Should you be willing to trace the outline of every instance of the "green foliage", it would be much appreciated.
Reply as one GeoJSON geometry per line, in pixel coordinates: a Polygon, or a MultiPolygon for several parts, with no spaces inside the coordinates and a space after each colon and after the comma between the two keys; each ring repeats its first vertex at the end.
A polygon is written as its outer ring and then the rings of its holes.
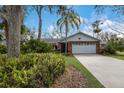
{"type": "Polygon", "coordinates": [[[108,41],[105,47],[103,47],[105,48],[101,50],[101,54],[107,55],[106,54],[108,55],[111,54],[116,54],[116,51],[114,47],[113,42],[110,41],[112,40],[108,41]]]}
{"type": "Polygon", "coordinates": [[[65,68],[65,62],[63,57],[61,57],[63,56],[59,54],[57,55],[50,53],[52,54],[44,54],[41,60],[40,58],[38,61],[40,64],[41,62],[43,63],[38,65],[38,69],[37,74],[39,78],[43,80],[45,85],[48,86],[50,86],[53,82],[54,80],[57,76],[62,74],[65,68]]]}
{"type": "Polygon", "coordinates": [[[124,51],[124,39],[122,38],[118,38],[115,43],[115,48],[116,50],[122,52],[120,51],[124,51]]]}
{"type": "Polygon", "coordinates": [[[1,21],[0,23],[0,30],[2,30],[6,27],[5,26],[1,21]]]}
{"type": "Polygon", "coordinates": [[[22,53],[45,53],[53,51],[51,50],[53,49],[51,44],[46,43],[46,42],[33,39],[30,40],[26,42],[26,43],[21,46],[21,49],[22,53]]]}
{"type": "Polygon", "coordinates": [[[0,36],[0,42],[3,41],[3,37],[1,33],[0,36]]]}
{"type": "Polygon", "coordinates": [[[44,54],[31,54],[21,55],[20,58],[8,58],[4,55],[0,55],[0,87],[38,87],[36,86],[44,87],[48,87],[53,83],[56,78],[64,72],[65,68],[65,61],[64,57],[60,54],[46,53],[42,53],[44,54]],[[43,85],[39,84],[42,82],[43,82],[43,85]]]}
{"type": "Polygon", "coordinates": [[[21,34],[25,34],[25,33],[29,32],[29,30],[24,24],[22,25],[21,26],[21,34]]]}
{"type": "Polygon", "coordinates": [[[3,54],[7,53],[7,49],[6,46],[2,45],[0,45],[0,53],[3,54]]]}
{"type": "Polygon", "coordinates": [[[57,23],[56,23],[62,33],[63,29],[64,28],[65,28],[64,31],[65,29],[66,33],[68,33],[70,28],[74,29],[76,27],[78,31],[81,23],[81,21],[79,15],[72,9],[68,9],[65,7],[64,11],[60,11],[59,15],[62,17],[58,19],[57,23]]]}
{"type": "Polygon", "coordinates": [[[112,43],[111,45],[110,41],[106,46],[104,50],[104,54],[116,54],[116,50],[114,48],[112,43]]]}
{"type": "Polygon", "coordinates": [[[109,57],[111,57],[116,58],[122,60],[124,60],[124,56],[122,55],[113,55],[109,57]]]}
{"type": "Polygon", "coordinates": [[[115,35],[114,35],[112,36],[111,36],[109,40],[108,40],[104,50],[102,50],[102,53],[107,54],[116,54],[116,51],[124,51],[124,39],[123,38],[119,38],[115,35]]]}

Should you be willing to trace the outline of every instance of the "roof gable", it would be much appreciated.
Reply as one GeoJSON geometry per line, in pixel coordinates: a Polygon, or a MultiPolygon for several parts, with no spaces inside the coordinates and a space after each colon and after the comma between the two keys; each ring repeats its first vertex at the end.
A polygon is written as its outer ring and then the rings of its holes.
{"type": "MultiPolygon", "coordinates": [[[[79,32],[75,34],[68,37],[67,36],[67,41],[100,41],[98,39],[84,33],[80,32],[79,32]]],[[[62,42],[65,42],[65,39],[63,39],[62,42]]]]}

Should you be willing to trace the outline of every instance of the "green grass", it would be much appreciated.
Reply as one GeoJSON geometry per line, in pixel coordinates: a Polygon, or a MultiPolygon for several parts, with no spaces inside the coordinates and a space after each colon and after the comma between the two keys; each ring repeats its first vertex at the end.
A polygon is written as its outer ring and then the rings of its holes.
{"type": "Polygon", "coordinates": [[[67,56],[65,57],[66,61],[66,66],[72,65],[73,66],[82,73],[83,76],[87,79],[88,83],[88,87],[93,88],[104,88],[104,87],[92,74],[79,62],[75,57],[71,56],[67,56]]]}
{"type": "Polygon", "coordinates": [[[124,51],[122,52],[117,51],[117,54],[124,55],[124,51]]]}
{"type": "Polygon", "coordinates": [[[124,60],[124,56],[114,55],[112,56],[111,57],[119,59],[124,60]]]}

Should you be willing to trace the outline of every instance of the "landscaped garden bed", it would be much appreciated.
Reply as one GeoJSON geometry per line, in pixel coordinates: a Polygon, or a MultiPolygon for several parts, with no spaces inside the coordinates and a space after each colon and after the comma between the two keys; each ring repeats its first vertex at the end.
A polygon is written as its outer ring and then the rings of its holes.
{"type": "Polygon", "coordinates": [[[18,58],[8,58],[6,54],[6,52],[4,48],[1,48],[1,53],[4,53],[0,55],[0,87],[32,87],[36,88],[47,87],[58,87],[62,88],[67,87],[65,88],[69,88],[91,87],[103,87],[92,75],[83,65],[78,62],[75,57],[59,53],[53,53],[55,52],[51,50],[52,48],[53,47],[49,44],[45,42],[35,40],[31,40],[21,46],[21,51],[22,53],[20,57],[18,58]]]}
{"type": "Polygon", "coordinates": [[[63,75],[62,75],[56,80],[55,81],[53,85],[50,87],[57,88],[83,88],[84,86],[84,88],[88,87],[87,83],[87,79],[85,78],[84,77],[81,73],[81,72],[76,69],[76,68],[72,66],[68,66],[67,68],[66,66],[66,69],[63,75]]]}
{"type": "Polygon", "coordinates": [[[91,73],[81,64],[72,56],[64,56],[60,54],[50,53],[43,53],[39,54],[36,53],[32,54],[28,54],[22,55],[18,58],[7,58],[7,56],[5,55],[0,55],[0,87],[33,87],[37,88],[46,87],[67,88],[76,88],[99,87],[103,87],[91,73]]]}
{"type": "Polygon", "coordinates": [[[5,55],[0,55],[0,87],[50,87],[53,83],[56,78],[62,74],[65,70],[65,62],[64,58],[61,54],[47,53],[37,54],[33,53],[35,54],[30,54],[22,55],[18,58],[7,58],[7,56],[5,55]]]}

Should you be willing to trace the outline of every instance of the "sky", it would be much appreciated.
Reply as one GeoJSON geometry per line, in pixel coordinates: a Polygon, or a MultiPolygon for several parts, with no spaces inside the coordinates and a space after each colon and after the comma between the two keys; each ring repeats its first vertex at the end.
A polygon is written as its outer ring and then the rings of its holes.
{"type": "MultiPolygon", "coordinates": [[[[114,13],[109,9],[105,9],[105,12],[104,13],[100,15],[96,15],[96,13],[94,7],[95,6],[89,5],[75,5],[74,7],[73,5],[73,9],[76,10],[74,11],[78,13],[81,18],[81,19],[85,20],[85,23],[82,23],[80,27],[80,31],[84,32],[88,34],[91,34],[91,30],[90,32],[91,27],[91,23],[98,19],[105,19],[107,23],[108,22],[111,26],[114,23],[115,19],[116,19],[120,16],[114,13]]],[[[57,20],[60,18],[60,17],[55,14],[50,14],[49,12],[45,11],[43,11],[42,14],[42,24],[43,24],[42,28],[42,32],[43,34],[46,33],[51,33],[51,32],[54,28],[56,25],[57,20]]],[[[27,17],[25,18],[24,23],[27,27],[33,31],[37,32],[38,30],[38,17],[35,11],[34,10],[30,10],[27,17]]],[[[103,31],[107,31],[111,29],[107,28],[106,23],[105,23],[100,27],[103,27],[101,28],[105,30],[103,31]]],[[[76,30],[75,30],[70,33],[71,34],[76,33],[76,30]]]]}

